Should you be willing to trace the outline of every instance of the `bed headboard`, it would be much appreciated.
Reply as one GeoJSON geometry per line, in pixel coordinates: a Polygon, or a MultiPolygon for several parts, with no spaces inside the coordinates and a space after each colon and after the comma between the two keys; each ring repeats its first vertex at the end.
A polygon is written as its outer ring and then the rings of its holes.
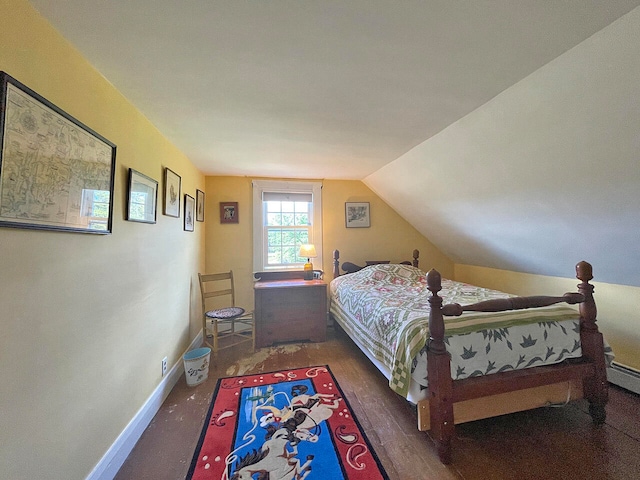
{"type": "MultiPolygon", "coordinates": [[[[340,276],[340,262],[339,257],[340,253],[337,249],[333,251],[333,278],[340,276]]],[[[354,273],[366,267],[357,265],[351,262],[344,262],[342,265],[342,269],[345,274],[354,273]]],[[[419,262],[419,251],[415,248],[412,253],[413,257],[412,261],[405,261],[399,263],[402,264],[411,265],[418,268],[419,262]]],[[[390,263],[390,260],[367,260],[365,266],[379,264],[390,263]]]]}

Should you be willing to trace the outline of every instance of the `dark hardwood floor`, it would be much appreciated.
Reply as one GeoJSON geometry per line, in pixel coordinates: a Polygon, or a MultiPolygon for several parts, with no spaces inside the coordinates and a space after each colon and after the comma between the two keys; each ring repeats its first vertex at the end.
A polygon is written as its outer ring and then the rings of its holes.
{"type": "MultiPolygon", "coordinates": [[[[386,380],[344,334],[329,329],[327,341],[322,343],[298,343],[260,349],[252,354],[246,346],[226,350],[212,363],[207,381],[196,387],[188,387],[183,377],[170,394],[117,475],[115,480],[184,479],[192,458],[217,379],[221,377],[316,365],[329,365],[386,470],[391,480],[434,479],[640,479],[640,400],[639,395],[611,386],[606,425],[594,427],[585,402],[577,402],[564,407],[551,407],[458,425],[452,464],[446,467],[440,463],[428,435],[417,431],[415,409],[389,389],[386,380]]],[[[312,473],[306,480],[313,480],[312,473]]]]}

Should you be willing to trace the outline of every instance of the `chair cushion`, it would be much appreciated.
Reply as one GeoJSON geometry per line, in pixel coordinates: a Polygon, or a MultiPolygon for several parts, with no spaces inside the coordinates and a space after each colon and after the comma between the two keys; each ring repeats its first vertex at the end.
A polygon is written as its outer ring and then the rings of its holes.
{"type": "Polygon", "coordinates": [[[245,313],[245,309],[238,307],[228,307],[226,308],[216,309],[214,310],[208,311],[204,314],[209,318],[226,319],[230,319],[241,316],[245,313]]]}

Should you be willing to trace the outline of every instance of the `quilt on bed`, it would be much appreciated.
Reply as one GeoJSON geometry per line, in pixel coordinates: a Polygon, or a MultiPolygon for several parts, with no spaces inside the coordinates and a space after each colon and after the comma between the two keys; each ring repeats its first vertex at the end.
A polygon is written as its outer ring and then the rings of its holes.
{"type": "MultiPolygon", "coordinates": [[[[425,273],[412,266],[390,264],[371,266],[355,273],[336,278],[330,284],[331,301],[329,310],[349,335],[357,339],[372,355],[390,370],[389,386],[396,392],[407,398],[412,374],[415,381],[426,388],[426,357],[424,348],[428,336],[429,294],[425,273]]],[[[555,363],[581,355],[578,311],[562,304],[543,308],[495,313],[465,313],[459,317],[445,317],[446,342],[451,356],[452,378],[457,379],[515,369],[555,363]]],[[[507,298],[510,294],[443,279],[441,295],[445,304],[456,303],[464,305],[497,298],[507,298]]]]}

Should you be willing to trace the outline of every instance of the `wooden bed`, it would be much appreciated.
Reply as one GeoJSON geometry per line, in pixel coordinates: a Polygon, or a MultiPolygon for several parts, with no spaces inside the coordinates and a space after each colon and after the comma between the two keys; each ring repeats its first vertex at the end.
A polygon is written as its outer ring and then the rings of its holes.
{"type": "MultiPolygon", "coordinates": [[[[512,297],[485,301],[468,305],[451,304],[443,305],[443,299],[438,295],[442,288],[442,276],[433,268],[426,275],[430,309],[428,320],[428,337],[426,347],[428,384],[426,398],[417,402],[419,431],[429,430],[441,461],[447,465],[452,459],[452,444],[456,424],[583,398],[588,399],[590,415],[596,425],[604,423],[608,391],[604,341],[596,323],[596,307],[593,295],[594,288],[589,282],[593,278],[591,265],[583,261],[576,265],[576,277],[580,280],[577,293],[568,293],[561,296],[512,297]],[[583,355],[552,365],[540,366],[454,380],[451,374],[450,355],[446,347],[444,317],[460,316],[464,312],[498,312],[545,307],[560,303],[579,304],[579,336],[583,355]]],[[[334,252],[333,278],[340,276],[339,250],[334,252]]],[[[363,268],[346,261],[342,266],[345,273],[353,273],[363,268]]],[[[419,252],[414,249],[412,262],[404,262],[417,268],[419,252]]],[[[372,358],[357,340],[356,342],[365,353],[372,358]]],[[[367,264],[387,263],[376,261],[367,264]]]]}

